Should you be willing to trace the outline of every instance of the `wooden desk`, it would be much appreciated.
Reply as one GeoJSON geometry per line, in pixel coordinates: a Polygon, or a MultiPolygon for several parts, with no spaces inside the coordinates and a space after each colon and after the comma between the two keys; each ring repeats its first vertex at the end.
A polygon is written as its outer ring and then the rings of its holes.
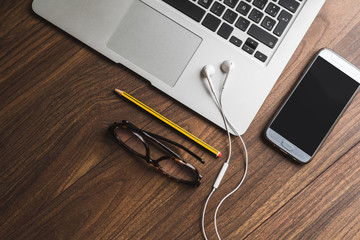
{"type": "MultiPolygon", "coordinates": [[[[116,87],[123,89],[226,154],[226,134],[199,116],[147,84],[142,78],[125,68],[112,62],[35,15],[31,9],[31,0],[2,0],[0,7],[0,126],[0,185],[0,239],[202,239],[200,222],[203,205],[224,159],[216,159],[133,105],[115,95],[112,90],[116,87]],[[178,141],[201,155],[206,161],[205,166],[193,161],[204,177],[199,188],[191,188],[169,180],[148,167],[141,161],[120,148],[107,131],[109,124],[126,118],[138,126],[167,136],[178,141]]],[[[300,73],[315,53],[323,47],[331,48],[360,68],[360,5],[354,0],[328,0],[311,27],[253,122],[244,136],[249,151],[250,165],[248,174],[243,186],[221,206],[218,216],[218,225],[221,236],[226,239],[360,239],[360,94],[357,95],[312,162],[304,166],[296,164],[265,143],[262,136],[264,128],[298,78],[300,73]]],[[[244,167],[244,157],[238,141],[233,139],[235,147],[231,164],[219,190],[214,195],[209,203],[206,219],[207,233],[210,239],[215,239],[213,216],[218,201],[237,185],[241,178],[244,167]]]]}

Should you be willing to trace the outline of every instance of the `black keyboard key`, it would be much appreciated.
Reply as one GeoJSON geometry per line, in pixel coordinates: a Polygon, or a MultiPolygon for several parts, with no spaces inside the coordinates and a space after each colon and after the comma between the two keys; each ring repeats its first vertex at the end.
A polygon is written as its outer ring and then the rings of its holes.
{"type": "Polygon", "coordinates": [[[276,23],[277,22],[273,19],[267,16],[266,16],[262,22],[261,25],[262,26],[266,29],[270,31],[272,30],[276,23]]]}
{"type": "Polygon", "coordinates": [[[278,17],[279,22],[274,31],[274,34],[278,36],[281,36],[289,23],[292,17],[292,15],[286,11],[284,10],[283,10],[278,17]]]}
{"type": "Polygon", "coordinates": [[[276,37],[264,30],[254,24],[252,24],[248,31],[248,34],[261,42],[267,46],[271,48],[274,48],[278,40],[276,37]]]}
{"type": "Polygon", "coordinates": [[[262,62],[265,62],[267,60],[267,56],[262,53],[258,51],[257,51],[254,56],[256,57],[254,58],[256,58],[262,62]]]}
{"type": "Polygon", "coordinates": [[[255,49],[253,49],[245,44],[244,44],[242,48],[244,51],[250,54],[253,54],[254,50],[255,49]]]}
{"type": "Polygon", "coordinates": [[[260,9],[264,9],[264,8],[266,5],[268,1],[269,0],[254,0],[253,5],[259,8],[260,9]]]}
{"type": "Polygon", "coordinates": [[[235,46],[240,47],[242,43],[242,41],[234,36],[233,36],[230,38],[230,42],[234,44],[235,46]]]}
{"type": "Polygon", "coordinates": [[[238,14],[233,11],[229,9],[227,9],[223,17],[223,19],[230,23],[230,24],[234,23],[234,22],[236,19],[238,15],[238,14]]]}
{"type": "Polygon", "coordinates": [[[254,22],[259,23],[264,14],[256,9],[253,9],[250,13],[249,18],[254,21],[254,22]]]}
{"type": "Polygon", "coordinates": [[[200,22],[203,17],[204,16],[206,11],[205,10],[189,1],[181,0],[163,0],[163,1],[189,17],[198,22],[200,22]]]}
{"type": "Polygon", "coordinates": [[[245,16],[247,15],[251,8],[252,7],[248,4],[242,1],[241,1],[237,8],[236,7],[236,11],[244,15],[245,16]]]}
{"type": "Polygon", "coordinates": [[[295,13],[298,8],[300,4],[300,3],[295,0],[280,0],[279,3],[282,6],[292,12],[295,13]]]}
{"type": "Polygon", "coordinates": [[[257,47],[259,43],[254,40],[250,38],[248,38],[245,43],[245,44],[255,50],[257,47]]]}
{"type": "Polygon", "coordinates": [[[275,17],[278,13],[280,9],[280,7],[272,3],[269,3],[269,4],[265,11],[267,13],[273,17],[275,17]]]}
{"type": "Polygon", "coordinates": [[[229,7],[234,8],[237,4],[239,1],[240,0],[224,0],[224,4],[228,5],[229,7]]]}
{"type": "Polygon", "coordinates": [[[245,51],[250,54],[254,54],[253,53],[257,47],[258,45],[258,43],[254,40],[250,38],[248,38],[246,42],[244,44],[242,48],[245,51]]]}
{"type": "Polygon", "coordinates": [[[216,31],[221,22],[221,20],[209,13],[208,13],[204,19],[202,23],[202,25],[203,25],[212,31],[216,31]]]}
{"type": "Polygon", "coordinates": [[[223,23],[218,31],[218,35],[219,35],[224,38],[227,39],[228,39],[234,29],[234,28],[229,25],[225,23],[223,23]]]}
{"type": "Polygon", "coordinates": [[[245,17],[240,17],[236,23],[235,26],[241,30],[243,31],[247,31],[246,30],[250,24],[250,21],[244,18],[245,17]]]}
{"type": "Polygon", "coordinates": [[[277,18],[279,21],[290,22],[291,19],[293,15],[290,13],[284,10],[282,10],[280,14],[277,18]]]}
{"type": "Polygon", "coordinates": [[[213,0],[199,0],[198,3],[202,6],[207,9],[209,8],[213,0]]]}
{"type": "Polygon", "coordinates": [[[217,15],[217,16],[221,16],[225,9],[225,6],[217,2],[215,2],[211,8],[210,11],[217,15]]]}

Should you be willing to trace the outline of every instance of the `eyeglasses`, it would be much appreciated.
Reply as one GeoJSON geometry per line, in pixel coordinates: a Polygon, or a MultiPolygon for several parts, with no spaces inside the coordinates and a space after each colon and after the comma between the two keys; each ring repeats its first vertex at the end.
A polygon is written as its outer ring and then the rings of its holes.
{"type": "Polygon", "coordinates": [[[115,123],[111,125],[109,129],[115,138],[122,147],[130,152],[143,159],[149,164],[167,176],[180,182],[194,186],[199,186],[202,177],[194,166],[188,163],[178,154],[163,143],[164,142],[169,143],[187,152],[187,157],[191,156],[203,163],[205,162],[201,158],[191,151],[183,146],[171,140],[150,132],[139,129],[134,125],[124,119],[121,123],[115,123]]]}

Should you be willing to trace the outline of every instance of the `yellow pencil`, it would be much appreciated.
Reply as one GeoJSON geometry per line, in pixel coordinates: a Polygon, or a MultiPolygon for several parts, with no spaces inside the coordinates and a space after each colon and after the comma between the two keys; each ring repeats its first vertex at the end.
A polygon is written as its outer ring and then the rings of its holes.
{"type": "Polygon", "coordinates": [[[118,89],[115,89],[115,92],[124,97],[135,104],[154,116],[184,135],[192,140],[209,151],[216,155],[216,157],[221,157],[222,153],[192,134],[171,121],[152,109],[133,97],[127,93],[118,89]]]}

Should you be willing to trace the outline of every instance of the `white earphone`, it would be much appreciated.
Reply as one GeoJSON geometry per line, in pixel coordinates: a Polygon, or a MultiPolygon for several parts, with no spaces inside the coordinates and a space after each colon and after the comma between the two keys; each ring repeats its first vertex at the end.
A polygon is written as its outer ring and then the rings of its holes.
{"type": "Polygon", "coordinates": [[[206,78],[211,89],[214,89],[213,82],[212,84],[211,78],[215,72],[215,67],[212,65],[207,65],[205,66],[204,66],[201,72],[204,77],[206,78]]]}
{"type": "Polygon", "coordinates": [[[231,156],[231,137],[228,128],[229,126],[233,131],[240,139],[244,148],[245,154],[245,168],[243,176],[240,182],[237,187],[223,198],[219,203],[215,211],[214,218],[214,226],[217,236],[219,240],[221,239],[217,229],[216,218],[218,210],[223,202],[225,200],[236,191],[242,184],[245,178],[247,172],[248,164],[248,156],[246,147],[244,142],[241,136],[237,132],[226,117],[223,109],[222,102],[222,96],[225,85],[230,74],[235,68],[235,64],[229,60],[227,60],[222,63],[220,68],[226,75],[219,93],[219,99],[216,94],[214,86],[211,80],[211,78],[215,72],[215,67],[212,65],[208,65],[204,66],[201,72],[203,76],[207,79],[212,94],[216,104],[222,116],[226,130],[228,135],[229,145],[229,150],[228,157],[226,161],[223,165],[213,185],[213,188],[206,201],[204,207],[202,217],[202,232],[205,239],[208,240],[205,231],[205,226],[204,222],[206,209],[208,202],[212,195],[219,186],[222,179],[228,167],[231,156]]]}
{"type": "MultiPolygon", "coordinates": [[[[225,60],[221,65],[220,67],[223,72],[228,74],[234,70],[235,69],[235,65],[232,61],[228,60],[225,60]]],[[[201,74],[206,77],[209,76],[211,77],[215,72],[215,67],[212,65],[205,65],[202,69],[201,74]]]]}
{"type": "MultiPolygon", "coordinates": [[[[229,60],[225,60],[221,65],[220,67],[223,72],[226,73],[226,76],[224,80],[222,85],[222,89],[224,89],[229,75],[235,68],[235,64],[231,61],[229,60]]],[[[215,67],[212,65],[208,65],[204,66],[201,72],[203,76],[207,79],[210,86],[210,87],[214,88],[213,84],[212,83],[211,78],[215,72],[215,67]]]]}
{"type": "Polygon", "coordinates": [[[233,71],[235,67],[234,63],[233,62],[229,60],[225,60],[221,65],[221,70],[225,73],[229,73],[233,71]]]}
{"type": "Polygon", "coordinates": [[[201,73],[204,74],[202,75],[206,77],[210,76],[211,77],[215,72],[215,67],[212,65],[205,65],[202,70],[201,73]]]}
{"type": "Polygon", "coordinates": [[[227,81],[229,74],[234,70],[235,66],[233,62],[229,60],[224,61],[221,65],[221,69],[225,74],[226,72],[226,76],[223,83],[222,87],[224,90],[225,86],[225,85],[227,81]]]}

